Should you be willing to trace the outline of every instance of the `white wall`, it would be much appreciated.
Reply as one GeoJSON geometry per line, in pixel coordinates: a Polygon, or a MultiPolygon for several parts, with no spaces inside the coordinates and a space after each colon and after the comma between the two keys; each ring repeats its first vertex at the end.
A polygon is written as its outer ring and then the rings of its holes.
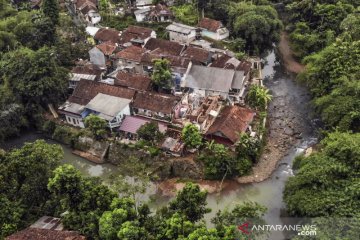
{"type": "Polygon", "coordinates": [[[65,115],[66,120],[68,124],[78,127],[83,128],[85,127],[83,121],[81,117],[76,117],[68,115],[65,115]]]}
{"type": "Polygon", "coordinates": [[[192,32],[188,35],[171,31],[169,31],[169,35],[170,41],[173,41],[187,44],[195,40],[196,33],[195,30],[194,31],[190,31],[192,32]]]}

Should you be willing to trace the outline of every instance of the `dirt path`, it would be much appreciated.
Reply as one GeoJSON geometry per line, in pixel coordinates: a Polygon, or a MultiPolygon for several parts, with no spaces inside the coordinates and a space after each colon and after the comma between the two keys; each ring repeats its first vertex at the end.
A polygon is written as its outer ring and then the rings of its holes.
{"type": "Polygon", "coordinates": [[[278,47],[280,54],[281,54],[283,63],[288,72],[297,73],[295,74],[302,72],[305,68],[305,66],[296,61],[294,57],[293,58],[293,54],[289,44],[289,38],[287,33],[286,32],[282,32],[280,42],[278,47]]]}

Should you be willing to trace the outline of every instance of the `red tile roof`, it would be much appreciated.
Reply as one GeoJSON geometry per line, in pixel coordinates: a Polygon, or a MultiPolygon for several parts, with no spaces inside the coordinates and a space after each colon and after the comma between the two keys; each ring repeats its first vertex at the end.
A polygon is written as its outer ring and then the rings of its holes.
{"type": "Polygon", "coordinates": [[[125,29],[123,33],[121,34],[120,41],[121,44],[125,44],[125,43],[129,42],[134,39],[139,39],[144,40],[150,37],[153,30],[149,28],[142,27],[136,26],[130,26],[126,29],[125,29]]]}
{"type": "Polygon", "coordinates": [[[112,54],[113,54],[117,47],[116,47],[115,43],[113,43],[110,41],[106,42],[104,42],[96,46],[99,49],[106,55],[108,56],[112,54]]]}
{"type": "Polygon", "coordinates": [[[184,57],[186,57],[199,62],[204,63],[208,62],[210,59],[210,52],[204,49],[190,46],[188,46],[185,51],[181,54],[184,57]]]}
{"type": "Polygon", "coordinates": [[[206,29],[210,31],[215,32],[220,28],[222,27],[222,23],[219,21],[208,18],[202,18],[199,23],[198,26],[198,27],[206,29]]]}
{"type": "Polygon", "coordinates": [[[256,113],[252,110],[247,108],[236,106],[226,106],[221,112],[207,132],[206,135],[212,135],[216,133],[220,133],[230,140],[233,144],[238,140],[238,133],[245,132],[247,128],[252,121],[256,113]]]}
{"type": "Polygon", "coordinates": [[[100,28],[96,33],[94,37],[95,40],[103,42],[107,42],[109,41],[113,43],[119,43],[120,41],[120,32],[115,29],[107,28],[100,28]]]}
{"type": "Polygon", "coordinates": [[[174,107],[178,101],[178,98],[172,95],[146,92],[140,92],[136,94],[136,96],[132,106],[135,108],[139,108],[167,114],[171,114],[174,107]]]}
{"type": "Polygon", "coordinates": [[[119,58],[133,61],[138,62],[140,62],[143,54],[144,52],[145,54],[146,50],[140,47],[135,46],[131,46],[119,52],[114,56],[117,58],[119,58]]]}
{"type": "Polygon", "coordinates": [[[114,82],[114,85],[131,88],[137,90],[147,90],[149,87],[151,83],[151,78],[147,76],[138,74],[134,74],[126,72],[120,71],[116,76],[116,78],[114,82]]]}
{"type": "Polygon", "coordinates": [[[27,228],[23,230],[6,237],[6,240],[86,240],[86,237],[79,234],[79,233],[72,231],[61,231],[45,229],[31,228],[27,228]]]}
{"type": "Polygon", "coordinates": [[[85,105],[87,104],[99,93],[107,94],[108,95],[118,97],[129,99],[131,99],[134,97],[135,91],[133,90],[121,87],[110,85],[103,83],[85,80],[80,80],[75,89],[73,93],[68,100],[71,102],[76,103],[81,105],[85,105]]]}
{"type": "Polygon", "coordinates": [[[150,50],[161,49],[161,50],[164,55],[168,55],[179,56],[181,53],[184,47],[183,45],[179,44],[179,43],[161,39],[153,38],[152,38],[148,40],[144,47],[146,49],[150,50]]]}
{"type": "Polygon", "coordinates": [[[99,80],[101,75],[103,71],[100,67],[94,64],[87,64],[83,65],[78,65],[74,67],[71,71],[71,73],[84,74],[92,75],[96,75],[96,80],[99,80]]]}
{"type": "Polygon", "coordinates": [[[210,66],[212,67],[225,68],[226,62],[231,59],[231,57],[227,55],[223,55],[219,56],[212,62],[210,66]]]}

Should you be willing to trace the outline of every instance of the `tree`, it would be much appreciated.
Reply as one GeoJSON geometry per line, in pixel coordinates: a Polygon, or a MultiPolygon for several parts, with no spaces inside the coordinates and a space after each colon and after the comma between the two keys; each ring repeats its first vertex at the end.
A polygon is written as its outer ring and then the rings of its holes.
{"type": "Polygon", "coordinates": [[[203,218],[204,214],[210,212],[210,208],[206,208],[206,202],[207,192],[201,191],[199,186],[195,184],[191,183],[187,183],[183,189],[179,192],[178,192],[175,200],[171,201],[169,205],[169,209],[173,211],[178,212],[185,215],[187,219],[191,221],[191,222],[195,222],[203,218]]]}
{"type": "Polygon", "coordinates": [[[199,159],[204,162],[205,167],[204,170],[204,174],[206,179],[220,179],[228,177],[234,176],[233,170],[233,158],[229,153],[229,149],[222,144],[217,144],[212,141],[207,143],[206,146],[205,151],[202,152],[199,159]]]}
{"type": "Polygon", "coordinates": [[[6,83],[18,101],[23,103],[27,111],[32,111],[33,115],[35,109],[41,107],[47,108],[47,104],[52,103],[59,103],[65,98],[64,94],[67,88],[68,83],[67,82],[68,70],[58,65],[56,61],[54,52],[49,47],[43,47],[36,51],[31,50],[27,48],[20,48],[14,51],[5,54],[0,63],[0,76],[6,83]]]}
{"type": "Polygon", "coordinates": [[[175,6],[171,7],[171,9],[177,21],[178,21],[184,24],[191,25],[196,25],[198,21],[199,18],[197,10],[193,4],[183,4],[185,5],[175,6]]]}
{"type": "Polygon", "coordinates": [[[185,126],[182,131],[182,139],[189,148],[195,148],[199,147],[202,143],[202,137],[200,132],[197,126],[193,124],[189,124],[185,126]]]}
{"type": "Polygon", "coordinates": [[[166,59],[158,59],[154,60],[154,67],[152,75],[152,80],[154,84],[159,88],[157,89],[170,89],[172,85],[172,77],[170,67],[170,62],[166,59]]]}
{"type": "Polygon", "coordinates": [[[316,109],[321,116],[328,127],[338,127],[343,131],[351,130],[358,131],[359,114],[358,107],[359,102],[357,89],[359,89],[358,83],[359,75],[359,67],[357,63],[360,59],[360,41],[356,41],[350,42],[343,39],[338,39],[335,43],[327,47],[318,53],[308,57],[304,60],[307,65],[306,70],[297,77],[306,83],[312,92],[316,109]]]}
{"type": "Polygon", "coordinates": [[[44,0],[41,7],[43,12],[46,17],[50,18],[53,24],[56,25],[59,23],[59,5],[57,0],[44,0]]]}
{"type": "Polygon", "coordinates": [[[236,143],[236,149],[237,157],[243,159],[248,159],[252,161],[252,162],[256,162],[259,154],[260,148],[260,143],[258,139],[254,137],[252,137],[247,133],[240,133],[239,135],[239,139],[236,143]]]}
{"type": "Polygon", "coordinates": [[[269,90],[259,85],[253,84],[250,88],[246,96],[246,102],[252,107],[258,110],[264,111],[266,108],[269,102],[271,101],[272,97],[269,93],[269,90]]]}
{"type": "Polygon", "coordinates": [[[158,123],[154,122],[150,122],[143,125],[137,130],[137,134],[140,139],[143,139],[147,141],[154,142],[160,139],[162,135],[162,133],[160,132],[158,123]]]}
{"type": "Polygon", "coordinates": [[[356,12],[352,14],[347,15],[347,17],[342,21],[340,25],[340,29],[344,32],[350,34],[352,40],[360,40],[360,7],[358,7],[356,12]]]}
{"type": "Polygon", "coordinates": [[[195,228],[194,223],[188,220],[185,216],[180,213],[174,213],[172,216],[167,219],[166,219],[162,222],[161,227],[159,230],[158,237],[157,239],[167,240],[178,239],[183,239],[192,232],[195,228]]]}
{"type": "Polygon", "coordinates": [[[294,216],[319,217],[355,217],[359,215],[360,204],[358,200],[358,175],[360,168],[359,162],[360,158],[360,151],[359,147],[360,141],[360,134],[354,134],[337,132],[333,132],[321,141],[321,149],[317,152],[299,160],[297,173],[287,181],[284,192],[284,199],[289,213],[294,216]]]}
{"type": "MultiPolygon", "coordinates": [[[[211,221],[214,225],[220,236],[226,236],[226,233],[229,232],[229,228],[234,228],[245,223],[249,223],[252,225],[265,225],[266,221],[263,218],[267,210],[266,208],[254,202],[245,202],[240,204],[235,205],[234,209],[230,212],[227,208],[223,211],[218,211],[215,217],[211,221]]],[[[264,231],[251,231],[250,234],[246,234],[239,232],[235,235],[241,235],[234,238],[238,239],[242,239],[245,237],[251,239],[262,239],[260,238],[268,233],[264,231]]]]}
{"type": "Polygon", "coordinates": [[[26,143],[22,148],[13,150],[0,157],[0,209],[2,213],[0,219],[0,236],[10,234],[15,231],[25,227],[34,219],[45,213],[44,208],[45,203],[50,199],[50,193],[47,189],[47,182],[53,171],[63,157],[63,153],[60,146],[47,144],[42,140],[38,140],[33,143],[26,143]]]}
{"type": "Polygon", "coordinates": [[[48,188],[56,202],[61,203],[58,210],[59,214],[67,210],[67,214],[62,217],[63,225],[69,229],[76,229],[82,234],[83,234],[94,239],[99,239],[99,220],[105,211],[109,211],[116,194],[106,186],[102,184],[98,178],[88,177],[83,177],[80,172],[71,165],[63,165],[54,170],[54,177],[49,179],[48,188]]]}
{"type": "Polygon", "coordinates": [[[279,41],[280,37],[280,31],[282,28],[282,24],[278,17],[276,10],[270,5],[254,5],[250,3],[245,2],[241,2],[237,3],[232,2],[229,7],[228,16],[229,14],[229,26],[233,33],[233,37],[244,39],[246,42],[246,49],[251,51],[260,53],[267,49],[271,48],[273,43],[279,41]]]}
{"type": "Polygon", "coordinates": [[[103,119],[93,114],[91,114],[85,118],[85,125],[92,133],[96,139],[100,139],[103,138],[107,131],[106,130],[108,126],[107,122],[103,119]]]}

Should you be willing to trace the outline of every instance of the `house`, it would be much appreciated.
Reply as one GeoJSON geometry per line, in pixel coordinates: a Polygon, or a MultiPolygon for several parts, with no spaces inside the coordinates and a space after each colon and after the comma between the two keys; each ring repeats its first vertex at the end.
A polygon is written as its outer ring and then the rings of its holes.
{"type": "Polygon", "coordinates": [[[174,22],[173,23],[166,27],[166,31],[169,33],[169,37],[170,41],[173,41],[178,42],[184,44],[188,44],[196,39],[197,33],[197,28],[190,26],[174,22]]]}
{"type": "Polygon", "coordinates": [[[102,78],[104,71],[104,69],[99,67],[98,65],[86,63],[87,64],[82,65],[78,65],[73,68],[70,73],[69,82],[69,88],[74,89],[76,88],[78,82],[82,79],[93,81],[100,81],[102,78]]]}
{"type": "Polygon", "coordinates": [[[154,64],[154,60],[159,59],[167,59],[170,63],[170,67],[173,75],[178,75],[183,76],[186,72],[191,60],[187,58],[179,56],[169,55],[167,55],[168,52],[161,49],[156,49],[156,50],[149,52],[145,52],[142,56],[140,64],[141,64],[142,68],[142,74],[149,75],[151,74],[154,64]]]}
{"type": "Polygon", "coordinates": [[[125,69],[130,72],[138,73],[142,73],[141,59],[146,50],[140,47],[135,46],[131,46],[115,54],[114,61],[114,66],[116,66],[121,69],[125,69]]]}
{"type": "Polygon", "coordinates": [[[108,28],[100,28],[96,33],[94,37],[94,38],[99,44],[105,42],[120,43],[120,40],[121,32],[118,31],[114,29],[108,28]]]}
{"type": "Polygon", "coordinates": [[[228,145],[233,145],[238,141],[239,137],[239,133],[243,133],[247,131],[256,114],[255,112],[250,109],[242,107],[236,106],[225,106],[209,129],[206,133],[206,138],[210,140],[215,140],[216,142],[228,145]]]}
{"type": "Polygon", "coordinates": [[[145,7],[134,11],[134,14],[137,22],[142,22],[147,21],[147,18],[149,14],[151,9],[149,8],[151,7],[145,7]]]}
{"type": "Polygon", "coordinates": [[[147,22],[145,21],[152,22],[166,22],[171,21],[174,17],[171,11],[166,5],[158,3],[154,6],[146,6],[134,11],[134,14],[137,22],[147,22]]]}
{"type": "Polygon", "coordinates": [[[150,50],[152,51],[156,49],[160,49],[161,50],[161,54],[165,55],[180,56],[180,55],[183,50],[185,46],[178,43],[162,39],[150,38],[144,46],[145,49],[150,50]]]}
{"type": "Polygon", "coordinates": [[[101,93],[99,93],[85,106],[85,110],[86,111],[82,112],[82,117],[85,118],[90,114],[94,114],[107,121],[110,129],[117,127],[119,127],[123,119],[126,115],[130,115],[130,104],[131,100],[129,99],[113,96],[101,93]]]}
{"type": "Polygon", "coordinates": [[[77,232],[73,231],[60,231],[49,229],[42,229],[32,228],[30,227],[15,233],[5,238],[7,240],[38,240],[42,239],[51,240],[86,240],[86,237],[81,235],[77,232]]]}
{"type": "Polygon", "coordinates": [[[97,1],[98,0],[72,0],[70,5],[69,6],[73,13],[77,15],[80,19],[81,20],[87,23],[92,26],[100,22],[101,18],[101,17],[98,12],[97,1]]]}
{"type": "Polygon", "coordinates": [[[225,27],[223,25],[220,21],[215,20],[208,18],[202,18],[198,24],[198,27],[202,29],[201,34],[204,38],[205,37],[218,41],[222,40],[229,37],[229,30],[225,27]]]}
{"type": "Polygon", "coordinates": [[[68,239],[77,240],[85,240],[86,238],[78,233],[74,231],[65,231],[63,226],[61,222],[61,219],[47,216],[43,216],[34,223],[29,227],[21,231],[15,233],[5,238],[7,240],[38,240],[42,239],[51,240],[70,240],[68,239]]]}
{"type": "Polygon", "coordinates": [[[110,41],[106,42],[102,42],[101,44],[97,45],[90,50],[89,51],[90,61],[91,63],[101,67],[110,66],[111,64],[111,55],[112,57],[114,53],[117,48],[117,46],[113,43],[110,41]]]}
{"type": "Polygon", "coordinates": [[[155,93],[147,92],[138,92],[132,106],[133,111],[134,115],[138,115],[143,116],[149,118],[160,120],[168,122],[171,122],[173,115],[173,110],[179,100],[178,98],[172,95],[155,93]]]}
{"type": "Polygon", "coordinates": [[[118,72],[114,81],[114,85],[124,87],[138,91],[145,91],[149,89],[151,84],[151,78],[147,76],[138,74],[130,73],[123,71],[119,71],[121,72],[118,72]]]}
{"type": "Polygon", "coordinates": [[[207,66],[210,62],[211,64],[211,59],[212,53],[209,51],[202,48],[195,47],[191,46],[187,46],[185,50],[181,53],[181,56],[187,58],[191,59],[194,63],[198,63],[207,66]]]}
{"type": "MultiPolygon", "coordinates": [[[[146,124],[152,122],[149,119],[137,116],[126,116],[122,122],[120,128],[119,126],[119,130],[125,138],[130,139],[137,139],[137,132],[140,127],[146,124]]],[[[167,128],[166,124],[159,122],[155,122],[159,125],[159,131],[164,134],[167,130],[167,128]]]]}
{"type": "Polygon", "coordinates": [[[147,15],[147,20],[153,22],[165,22],[172,21],[172,20],[174,17],[173,13],[171,11],[166,5],[158,3],[154,6],[150,8],[150,11],[148,17],[147,15]]]}
{"type": "Polygon", "coordinates": [[[142,8],[151,6],[153,4],[153,0],[136,0],[135,6],[138,8],[142,8]]]}
{"type": "Polygon", "coordinates": [[[224,69],[212,67],[208,67],[196,65],[190,63],[187,71],[183,78],[183,80],[181,83],[181,87],[190,89],[194,92],[199,94],[203,96],[220,96],[224,99],[227,99],[235,102],[239,102],[242,98],[244,93],[246,82],[246,76],[244,75],[244,71],[237,71],[233,69],[224,69]]]}
{"type": "Polygon", "coordinates": [[[85,127],[83,119],[89,114],[86,110],[86,105],[100,93],[120,98],[123,98],[131,100],[135,96],[135,91],[130,89],[114,86],[104,83],[84,80],[80,80],[77,85],[72,95],[68,99],[65,103],[58,108],[59,113],[63,114],[67,123],[71,125],[83,128],[85,127]]]}
{"type": "Polygon", "coordinates": [[[136,45],[140,47],[143,47],[147,42],[150,38],[156,38],[156,32],[150,28],[135,26],[130,26],[121,33],[119,44],[124,47],[128,47],[131,45],[136,45]]]}

